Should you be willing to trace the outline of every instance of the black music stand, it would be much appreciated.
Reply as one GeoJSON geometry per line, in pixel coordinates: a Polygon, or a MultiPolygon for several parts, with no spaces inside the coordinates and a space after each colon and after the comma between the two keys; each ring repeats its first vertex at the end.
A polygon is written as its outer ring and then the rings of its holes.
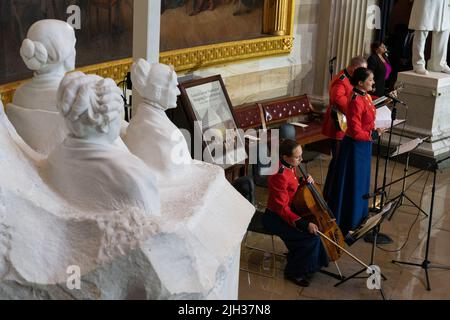
{"type": "Polygon", "coordinates": [[[383,180],[381,197],[380,208],[383,208],[386,193],[385,193],[387,181],[387,172],[389,160],[390,156],[389,155],[392,142],[392,136],[393,130],[395,126],[402,123],[407,120],[405,120],[396,122],[397,118],[397,105],[396,107],[397,101],[393,99],[393,107],[391,113],[391,122],[389,132],[389,136],[385,160],[385,162],[383,180]]]}
{"type": "MultiPolygon", "coordinates": [[[[381,224],[387,216],[388,217],[392,209],[395,208],[394,202],[389,202],[382,208],[381,212],[367,219],[358,229],[353,232],[349,232],[349,233],[346,237],[345,242],[350,246],[356,242],[370,232],[374,233],[373,234],[374,240],[372,243],[371,259],[369,265],[370,266],[374,266],[376,243],[381,224]]],[[[368,269],[364,268],[359,271],[337,283],[335,287],[339,286],[353,278],[358,279],[366,279],[369,277],[357,277],[368,269]]],[[[380,292],[382,296],[383,300],[386,300],[383,289],[380,287],[380,292]]],[[[387,279],[381,272],[381,277],[386,281],[387,279]]]]}
{"type": "Polygon", "coordinates": [[[427,233],[426,247],[425,258],[421,264],[416,263],[404,262],[396,260],[392,260],[392,264],[393,263],[408,265],[419,267],[425,270],[427,289],[427,291],[431,291],[429,276],[428,271],[430,269],[437,269],[450,270],[450,266],[430,264],[432,263],[428,260],[429,256],[429,250],[432,224],[434,205],[436,186],[436,181],[438,168],[439,164],[449,159],[450,159],[450,156],[447,157],[438,161],[431,165],[433,170],[433,179],[432,196],[429,215],[429,221],[427,233]]]}
{"type": "Polygon", "coordinates": [[[396,211],[402,206],[406,205],[404,202],[405,199],[409,201],[412,205],[411,207],[415,207],[427,217],[428,217],[428,213],[426,212],[409,197],[406,193],[407,188],[406,187],[406,177],[408,173],[409,169],[409,165],[411,152],[418,148],[422,144],[430,137],[427,137],[422,139],[418,138],[402,145],[397,147],[397,150],[389,157],[393,158],[406,153],[406,161],[405,165],[404,170],[402,185],[402,189],[399,195],[393,198],[392,201],[399,199],[400,200],[397,204],[392,213],[388,219],[390,222],[393,217],[396,211]]]}

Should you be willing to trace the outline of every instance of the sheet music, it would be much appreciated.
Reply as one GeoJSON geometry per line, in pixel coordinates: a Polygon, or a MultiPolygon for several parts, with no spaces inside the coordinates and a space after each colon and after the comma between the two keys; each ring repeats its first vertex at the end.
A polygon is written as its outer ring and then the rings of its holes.
{"type": "MultiPolygon", "coordinates": [[[[380,107],[382,108],[377,109],[375,125],[375,128],[387,129],[390,128],[391,124],[391,117],[392,113],[390,109],[386,106],[380,107]]],[[[406,120],[400,120],[398,119],[394,121],[394,126],[398,125],[404,122],[406,120]]]]}
{"type": "Polygon", "coordinates": [[[422,138],[424,139],[418,138],[415,139],[408,142],[398,146],[396,150],[391,156],[392,157],[393,157],[406,153],[413,151],[415,149],[424,142],[427,138],[422,138]]]}
{"type": "Polygon", "coordinates": [[[388,99],[388,97],[384,96],[381,97],[373,101],[373,104],[376,106],[382,103],[388,99]]]}

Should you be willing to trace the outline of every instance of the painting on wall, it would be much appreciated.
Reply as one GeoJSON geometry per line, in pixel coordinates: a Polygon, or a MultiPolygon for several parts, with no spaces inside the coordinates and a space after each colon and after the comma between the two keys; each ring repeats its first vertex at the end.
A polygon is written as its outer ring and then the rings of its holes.
{"type": "Polygon", "coordinates": [[[31,77],[31,74],[22,61],[19,52],[22,41],[26,38],[27,31],[34,22],[44,19],[55,19],[67,21],[71,17],[72,12],[67,13],[69,6],[76,5],[80,10],[80,29],[76,30],[77,44],[77,67],[87,66],[103,62],[132,57],[133,0],[0,0],[0,84],[3,84],[31,77]]]}
{"type": "Polygon", "coordinates": [[[264,36],[263,31],[263,12],[264,0],[162,0],[161,6],[161,51],[164,52],[168,51],[233,41],[238,41],[258,38],[264,36]]]}
{"type": "MultiPolygon", "coordinates": [[[[294,0],[161,0],[161,49],[160,62],[173,65],[177,71],[188,71],[212,65],[238,61],[244,59],[291,53],[293,41],[294,0]]],[[[19,80],[23,80],[31,77],[31,72],[26,68],[19,55],[20,47],[29,27],[36,21],[47,18],[67,21],[71,17],[67,9],[74,5],[80,9],[80,29],[76,29],[77,43],[77,68],[114,61],[114,65],[109,63],[107,69],[119,63],[122,71],[110,76],[117,80],[123,79],[131,64],[132,49],[133,31],[133,6],[135,0],[1,0],[0,5],[0,91],[10,99],[17,84],[1,86],[19,80]]],[[[99,71],[95,65],[90,71],[104,75],[104,71],[99,71]]]]}

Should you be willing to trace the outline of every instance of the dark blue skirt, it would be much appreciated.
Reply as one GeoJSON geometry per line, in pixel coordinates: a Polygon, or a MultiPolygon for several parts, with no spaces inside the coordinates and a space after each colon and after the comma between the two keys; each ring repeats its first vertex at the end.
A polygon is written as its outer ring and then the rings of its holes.
{"type": "Polygon", "coordinates": [[[323,189],[323,194],[325,201],[329,200],[332,193],[333,180],[335,176],[336,178],[337,162],[340,148],[341,140],[331,139],[330,147],[332,159],[331,159],[328,170],[325,183],[323,189]]]}
{"type": "Polygon", "coordinates": [[[351,230],[355,229],[368,217],[368,200],[364,200],[363,196],[369,193],[371,173],[371,164],[372,142],[368,141],[357,141],[347,136],[342,141],[336,167],[335,176],[333,180],[332,190],[330,191],[328,203],[330,208],[334,214],[344,236],[351,230]]]}
{"type": "Polygon", "coordinates": [[[265,229],[277,235],[282,239],[289,251],[287,257],[287,263],[285,269],[285,275],[289,277],[298,277],[303,276],[309,273],[313,273],[318,271],[323,267],[327,267],[329,262],[327,254],[319,236],[313,235],[306,231],[302,232],[291,226],[286,222],[277,214],[268,210],[267,210],[263,216],[263,225],[265,229]]]}

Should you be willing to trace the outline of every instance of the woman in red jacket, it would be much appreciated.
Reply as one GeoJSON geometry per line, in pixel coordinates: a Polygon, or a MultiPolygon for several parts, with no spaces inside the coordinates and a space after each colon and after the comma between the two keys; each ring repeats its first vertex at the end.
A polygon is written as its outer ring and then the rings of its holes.
{"type": "Polygon", "coordinates": [[[323,194],[326,201],[331,198],[334,191],[332,188],[333,180],[335,176],[336,166],[340,148],[340,144],[346,133],[337,125],[337,113],[331,109],[335,109],[345,115],[347,113],[347,109],[353,88],[353,86],[350,82],[351,77],[356,69],[363,67],[367,68],[367,62],[362,56],[357,56],[352,58],[349,66],[338,73],[338,75],[334,77],[330,84],[329,95],[330,103],[324,116],[324,121],[322,130],[322,134],[330,138],[331,142],[331,154],[332,158],[329,165],[328,171],[323,189],[323,194]]]}
{"type": "Polygon", "coordinates": [[[364,195],[369,193],[371,172],[372,141],[385,131],[378,128],[375,130],[376,109],[368,92],[372,91],[374,84],[374,76],[371,70],[364,68],[359,68],[354,72],[351,82],[354,87],[347,110],[347,127],[346,135],[342,141],[340,154],[337,163],[336,177],[333,182],[333,190],[336,191],[329,200],[329,205],[334,214],[341,229],[344,235],[358,227],[368,215],[368,200],[363,199],[364,195]]]}
{"type": "Polygon", "coordinates": [[[304,183],[297,178],[295,171],[302,159],[302,148],[295,141],[289,140],[284,140],[280,146],[280,160],[279,169],[277,173],[268,178],[269,197],[266,212],[263,217],[263,224],[266,229],[279,236],[284,242],[289,251],[287,258],[287,264],[285,268],[285,277],[289,280],[300,286],[305,287],[309,286],[309,276],[323,267],[328,265],[328,257],[320,238],[317,234],[318,228],[315,224],[310,222],[296,214],[291,208],[293,200],[298,188],[303,188],[309,183],[315,183],[311,176],[304,183]]]}

